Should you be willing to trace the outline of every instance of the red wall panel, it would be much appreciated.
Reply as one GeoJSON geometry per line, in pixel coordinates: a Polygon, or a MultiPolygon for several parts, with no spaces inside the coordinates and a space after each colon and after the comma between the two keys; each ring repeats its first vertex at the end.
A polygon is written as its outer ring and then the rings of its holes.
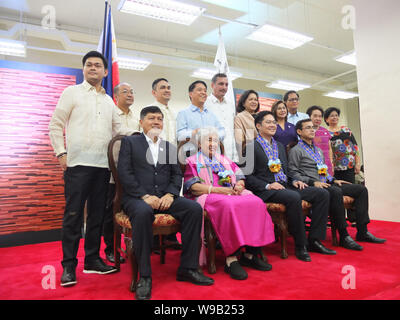
{"type": "Polygon", "coordinates": [[[50,143],[48,133],[48,125],[58,99],[65,87],[76,84],[76,76],[6,68],[0,68],[0,235],[20,232],[49,230],[61,228],[64,206],[62,170],[59,166],[50,143]]]}

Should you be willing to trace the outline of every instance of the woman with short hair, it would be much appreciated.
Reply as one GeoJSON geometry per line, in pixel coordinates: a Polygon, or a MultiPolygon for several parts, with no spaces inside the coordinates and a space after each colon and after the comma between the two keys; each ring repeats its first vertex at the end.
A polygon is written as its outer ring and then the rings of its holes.
{"type": "Polygon", "coordinates": [[[248,277],[247,273],[241,266],[245,266],[262,271],[271,270],[272,266],[261,259],[261,247],[274,242],[274,229],[272,221],[264,202],[245,188],[245,177],[237,165],[219,152],[220,141],[217,132],[214,128],[198,130],[195,137],[199,145],[199,151],[194,155],[186,159],[186,165],[183,192],[186,197],[196,200],[207,212],[226,257],[226,263],[224,269],[233,279],[243,280],[248,277]],[[244,246],[246,252],[240,252],[244,246]]]}

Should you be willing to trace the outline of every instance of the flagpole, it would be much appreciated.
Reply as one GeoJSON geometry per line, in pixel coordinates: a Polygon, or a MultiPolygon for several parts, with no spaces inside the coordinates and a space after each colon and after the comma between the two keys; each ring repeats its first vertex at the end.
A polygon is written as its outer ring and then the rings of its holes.
{"type": "Polygon", "coordinates": [[[105,51],[105,47],[106,35],[106,31],[108,12],[108,0],[105,0],[105,11],[104,18],[103,33],[102,48],[102,52],[104,55],[105,51]]]}

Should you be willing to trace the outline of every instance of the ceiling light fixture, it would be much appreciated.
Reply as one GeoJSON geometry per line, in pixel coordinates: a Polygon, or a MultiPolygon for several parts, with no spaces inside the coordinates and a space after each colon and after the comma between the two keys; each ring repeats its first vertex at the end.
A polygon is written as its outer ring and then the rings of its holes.
{"type": "Polygon", "coordinates": [[[324,94],[324,96],[336,98],[341,99],[348,99],[360,96],[356,93],[352,92],[338,91],[333,91],[335,92],[330,92],[326,94],[324,94]]]}
{"type": "Polygon", "coordinates": [[[152,60],[139,58],[125,57],[121,57],[119,56],[117,60],[118,60],[118,67],[122,69],[127,69],[139,71],[143,71],[144,70],[151,64],[152,60]]]}
{"type": "Polygon", "coordinates": [[[204,8],[172,0],[122,0],[118,7],[119,11],[156,19],[180,24],[189,25],[201,15],[206,10],[204,8]]]}
{"type": "MultiPolygon", "coordinates": [[[[191,75],[191,77],[200,78],[209,80],[212,79],[213,76],[218,73],[215,69],[203,68],[197,68],[191,75]]],[[[234,72],[230,71],[228,75],[231,81],[232,81],[238,78],[242,77],[242,74],[238,72],[234,72]]]]}
{"type": "Polygon", "coordinates": [[[306,84],[297,83],[289,81],[281,80],[277,80],[265,86],[267,87],[279,89],[284,90],[289,90],[300,91],[307,88],[310,88],[310,85],[306,84]]]}
{"type": "Polygon", "coordinates": [[[0,55],[8,55],[22,57],[26,57],[26,42],[14,40],[6,39],[0,39],[0,55]]]}
{"type": "Polygon", "coordinates": [[[335,58],[336,61],[348,64],[355,65],[357,64],[356,60],[356,56],[355,51],[351,51],[351,52],[346,53],[335,58]]]}
{"type": "Polygon", "coordinates": [[[255,29],[251,34],[246,37],[249,39],[269,44],[276,46],[292,49],[299,47],[308,42],[313,40],[313,38],[309,36],[285,29],[275,26],[267,24],[255,29]]]}

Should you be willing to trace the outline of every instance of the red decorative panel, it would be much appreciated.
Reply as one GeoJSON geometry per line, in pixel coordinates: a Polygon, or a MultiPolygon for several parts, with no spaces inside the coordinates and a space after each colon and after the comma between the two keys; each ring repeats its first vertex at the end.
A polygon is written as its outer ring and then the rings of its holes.
{"type": "Polygon", "coordinates": [[[58,100],[64,88],[76,84],[76,76],[43,72],[4,68],[0,68],[0,235],[20,232],[49,230],[61,228],[64,208],[64,194],[62,171],[52,149],[48,134],[48,125],[58,100]]]}

